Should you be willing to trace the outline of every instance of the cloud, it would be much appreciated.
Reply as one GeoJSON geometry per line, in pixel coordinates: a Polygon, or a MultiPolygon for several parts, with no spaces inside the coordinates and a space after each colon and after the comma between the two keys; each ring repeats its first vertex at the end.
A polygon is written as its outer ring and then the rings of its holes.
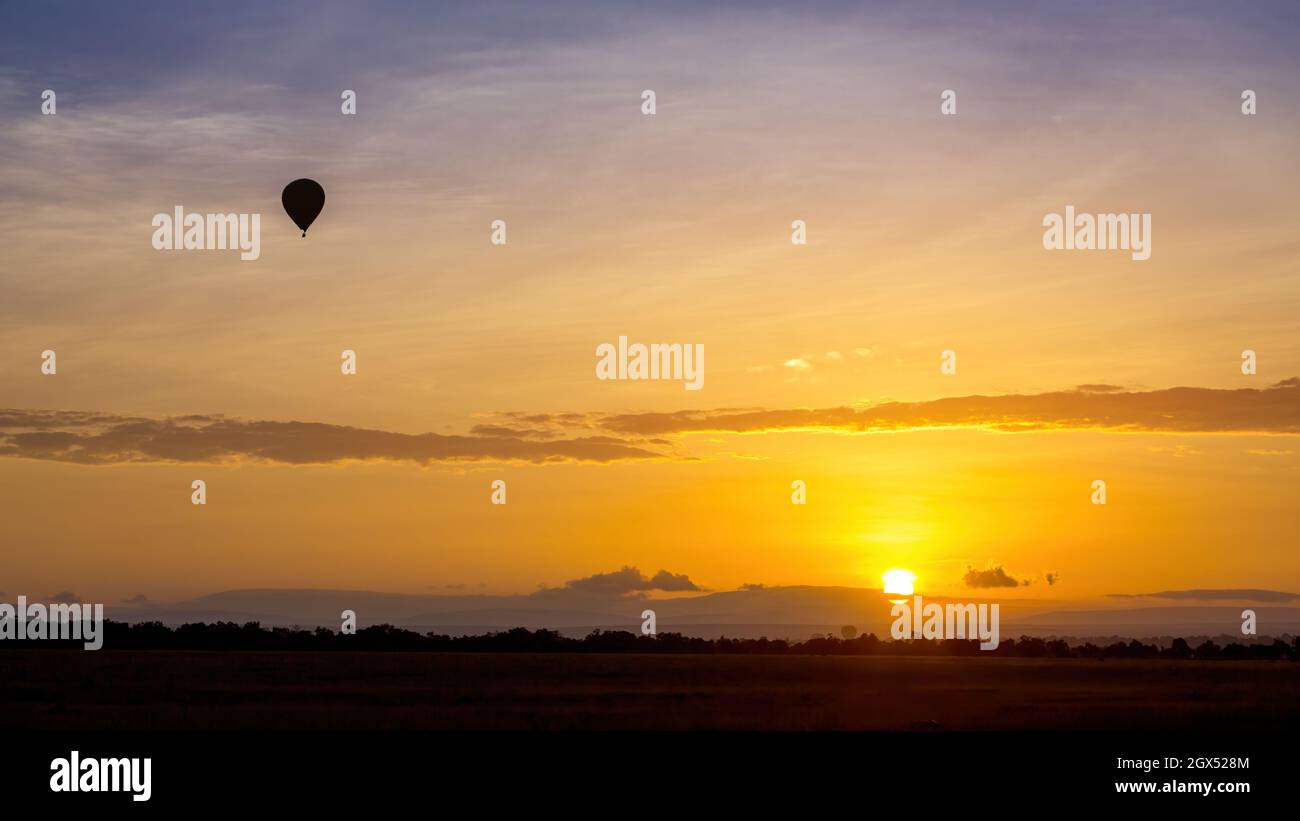
{"type": "Polygon", "coordinates": [[[1089,393],[1115,393],[1123,391],[1122,386],[1106,384],[1081,384],[1076,387],[1077,391],[1089,393]]]}
{"type": "Polygon", "coordinates": [[[684,574],[673,574],[661,569],[650,581],[652,589],[670,592],[697,591],[702,590],[684,574]]]}
{"type": "Polygon", "coordinates": [[[967,571],[962,578],[967,587],[980,588],[1018,587],[1023,583],[1008,575],[1001,565],[984,570],[977,570],[968,566],[967,571]]]}
{"type": "Polygon", "coordinates": [[[74,593],[67,590],[52,594],[46,597],[46,602],[73,604],[80,603],[80,598],[74,593]]]}
{"type": "MultiPolygon", "coordinates": [[[[838,350],[832,350],[820,355],[808,353],[782,361],[779,366],[793,371],[797,374],[806,374],[814,370],[819,362],[823,364],[841,364],[847,360],[846,354],[838,350]]],[[[863,347],[852,348],[851,354],[856,358],[866,358],[872,355],[872,349],[863,347]]],[[[757,365],[745,369],[751,373],[759,373],[775,370],[775,366],[769,365],[757,365]]]]}
{"type": "Polygon", "coordinates": [[[1201,455],[1200,451],[1196,449],[1180,443],[1172,447],[1151,447],[1147,448],[1147,452],[1167,454],[1177,458],[1181,458],[1190,455],[1201,455]]]}
{"type": "Polygon", "coordinates": [[[732,409],[616,414],[601,417],[596,422],[605,429],[622,434],[663,435],[708,432],[742,433],[781,430],[821,430],[851,432],[891,431],[943,427],[975,427],[1008,432],[1085,429],[1134,432],[1223,433],[1250,432],[1300,434],[1300,379],[1290,378],[1265,388],[1227,389],[1179,387],[1141,392],[1102,392],[1078,389],[1037,394],[952,397],[920,402],[890,402],[867,407],[839,407],[819,409],[732,409]]]}
{"type": "Polygon", "coordinates": [[[315,464],[356,460],[409,461],[420,463],[517,460],[538,463],[560,461],[612,462],[617,460],[658,458],[662,455],[608,435],[537,441],[537,437],[504,430],[479,430],[468,435],[409,434],[312,422],[243,420],[213,415],[196,415],[158,419],[72,411],[0,410],[0,456],[94,465],[161,462],[229,462],[244,459],[290,464],[315,464]]]}
{"type": "Polygon", "coordinates": [[[1044,578],[1049,586],[1054,586],[1060,579],[1060,574],[1055,572],[1049,572],[1044,574],[1044,578]]]}
{"type": "Polygon", "coordinates": [[[1300,594],[1260,589],[1189,589],[1133,594],[1107,594],[1112,598],[1157,598],[1173,600],[1210,601],[1251,601],[1277,603],[1300,600],[1300,594]]]}
{"type": "Polygon", "coordinates": [[[684,574],[674,574],[662,569],[652,578],[646,578],[639,569],[631,566],[624,566],[621,570],[605,573],[597,573],[587,577],[571,580],[565,583],[565,589],[600,595],[619,595],[656,590],[667,592],[700,591],[701,589],[684,574]]]}
{"type": "Polygon", "coordinates": [[[120,603],[128,605],[144,605],[149,603],[148,597],[143,594],[138,594],[128,599],[122,599],[120,603]]]}
{"type": "MultiPolygon", "coordinates": [[[[1006,432],[1088,430],[1127,432],[1300,434],[1300,379],[1292,378],[1261,389],[1174,388],[1142,392],[1099,392],[1077,389],[1042,394],[951,397],[922,402],[889,402],[867,407],[812,409],[727,408],[638,413],[502,413],[508,424],[477,424],[466,434],[404,433],[315,422],[252,420],[206,414],[153,418],[68,410],[0,410],[0,457],[37,459],[90,465],[171,462],[233,462],[245,459],[289,464],[335,463],[352,460],[409,461],[421,464],[476,461],[581,462],[684,458],[658,449],[672,444],[662,437],[698,433],[744,433],[796,430],[861,433],[950,427],[979,428],[1006,432]]],[[[1197,452],[1184,447],[1171,450],[1176,456],[1197,452]]],[[[1285,456],[1286,450],[1259,452],[1285,456]]]]}

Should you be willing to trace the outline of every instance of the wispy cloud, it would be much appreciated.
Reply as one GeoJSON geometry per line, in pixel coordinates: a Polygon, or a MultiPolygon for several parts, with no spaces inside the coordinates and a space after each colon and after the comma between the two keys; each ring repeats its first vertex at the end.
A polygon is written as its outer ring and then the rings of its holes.
{"type": "Polygon", "coordinates": [[[69,411],[0,411],[0,456],[96,465],[144,462],[230,462],[244,459],[291,464],[331,463],[352,460],[405,461],[421,463],[518,460],[532,462],[575,461],[603,462],[660,457],[657,453],[605,435],[538,441],[504,432],[481,432],[467,435],[411,434],[311,422],[244,420],[211,415],[200,415],[155,419],[69,411]]]}
{"type": "Polygon", "coordinates": [[[1276,603],[1300,600],[1300,594],[1262,589],[1189,589],[1133,594],[1107,594],[1112,598],[1158,598],[1172,600],[1205,601],[1252,601],[1276,603]]]}
{"type": "Polygon", "coordinates": [[[1220,389],[1184,387],[1138,392],[1115,391],[1111,385],[1099,392],[1094,385],[1042,394],[952,397],[922,402],[892,402],[866,407],[841,407],[817,409],[734,409],[618,414],[604,416],[594,420],[597,426],[619,434],[666,435],[705,432],[743,433],[784,430],[819,430],[857,432],[888,431],[943,427],[976,427],[1008,432],[1081,429],[1186,433],[1300,433],[1300,379],[1290,378],[1263,389],[1220,389]]]}
{"type": "Polygon", "coordinates": [[[670,437],[693,433],[749,433],[798,430],[860,433],[953,427],[981,428],[1008,432],[1084,430],[1191,433],[1300,434],[1300,379],[1290,378],[1265,389],[1176,388],[1143,392],[1098,392],[1082,389],[1031,395],[953,397],[917,403],[892,402],[864,408],[695,410],[661,413],[500,413],[501,423],[477,423],[467,434],[405,433],[316,422],[252,420],[206,414],[161,418],[136,417],[84,411],[0,410],[0,456],[95,465],[134,462],[229,462],[245,459],[292,464],[332,463],[353,460],[408,461],[420,463],[517,460],[540,463],[558,461],[604,462],[672,457],[670,437]]]}

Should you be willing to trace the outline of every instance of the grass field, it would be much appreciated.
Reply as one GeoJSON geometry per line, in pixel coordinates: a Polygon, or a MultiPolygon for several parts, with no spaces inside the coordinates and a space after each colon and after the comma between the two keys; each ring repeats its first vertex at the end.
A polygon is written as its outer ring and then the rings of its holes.
{"type": "Polygon", "coordinates": [[[1180,729],[1280,729],[1300,723],[1300,665],[1287,662],[1108,661],[1031,659],[508,654],[8,651],[0,654],[0,730],[164,729],[675,730],[1180,729]]]}

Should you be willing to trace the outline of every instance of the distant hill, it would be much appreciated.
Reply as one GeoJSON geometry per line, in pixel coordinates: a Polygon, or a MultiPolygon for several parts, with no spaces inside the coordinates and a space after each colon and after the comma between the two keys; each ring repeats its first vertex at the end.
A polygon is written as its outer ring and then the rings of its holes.
{"type": "MultiPolygon", "coordinates": [[[[404,594],[354,590],[252,589],[225,591],[174,604],[109,607],[108,618],[131,622],[158,620],[173,625],[188,622],[257,621],[265,625],[338,627],[342,610],[355,610],[360,626],[387,623],[412,629],[461,635],[517,627],[554,629],[574,636],[595,629],[638,629],[643,609],[655,609],[658,629],[707,638],[719,636],[803,639],[823,632],[838,635],[841,627],[850,624],[862,632],[888,636],[891,604],[878,589],[839,587],[792,586],[752,588],[665,599],[595,595],[567,589],[549,589],[526,595],[478,595],[404,594]]],[[[1059,610],[1059,603],[1036,599],[999,600],[996,596],[968,597],[962,601],[999,601],[1002,635],[1150,637],[1164,635],[1231,635],[1239,633],[1242,606],[1159,606],[1118,609],[1102,601],[1094,608],[1059,610]]],[[[1300,634],[1300,607],[1254,606],[1260,635],[1300,634]]],[[[945,602],[943,597],[926,597],[926,601],[945,602]]]]}

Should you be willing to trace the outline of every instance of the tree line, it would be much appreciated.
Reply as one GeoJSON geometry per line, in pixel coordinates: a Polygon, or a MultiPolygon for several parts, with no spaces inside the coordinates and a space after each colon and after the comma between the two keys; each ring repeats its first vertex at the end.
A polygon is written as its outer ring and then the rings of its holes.
{"type": "MultiPolygon", "coordinates": [[[[259,622],[189,623],[172,628],[160,622],[127,623],[105,620],[104,648],[111,650],[324,651],[377,651],[679,654],[905,656],[981,656],[1018,658],[1300,660],[1300,637],[1248,643],[1226,642],[1221,645],[1208,638],[1194,644],[1181,637],[1168,642],[1146,643],[1135,639],[1102,644],[1030,637],[1003,640],[995,650],[981,651],[976,640],[882,640],[871,634],[847,638],[819,635],[804,641],[761,638],[698,638],[665,631],[651,636],[625,631],[596,629],[582,638],[568,637],[554,630],[517,628],[469,636],[451,636],[434,632],[421,633],[387,624],[366,627],[348,635],[326,628],[263,627],[259,622]]],[[[80,642],[49,641],[35,642],[0,642],[0,649],[81,648],[80,642]]]]}

